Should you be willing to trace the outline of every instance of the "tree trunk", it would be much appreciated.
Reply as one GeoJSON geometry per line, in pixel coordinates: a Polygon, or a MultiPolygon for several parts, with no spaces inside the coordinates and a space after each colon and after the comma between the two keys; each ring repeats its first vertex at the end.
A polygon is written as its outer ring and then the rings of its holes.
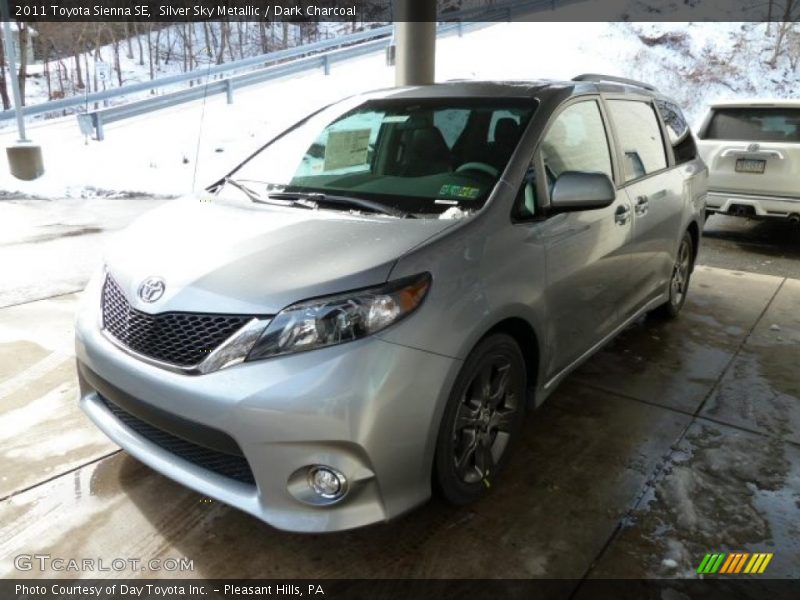
{"type": "MultiPolygon", "coordinates": [[[[84,89],[85,85],[83,79],[83,75],[81,66],[80,61],[80,54],[76,49],[74,55],[75,67],[75,71],[77,79],[76,85],[78,89],[84,89]]],[[[45,65],[47,65],[47,58],[45,58],[45,65]]],[[[46,56],[48,52],[46,47],[45,52],[46,56]]]]}
{"type": "Polygon", "coordinates": [[[130,25],[126,20],[123,24],[124,29],[124,33],[126,40],[127,46],[127,50],[126,57],[131,61],[134,57],[132,42],[132,37],[130,29],[130,25]]]}
{"type": "MultiPolygon", "coordinates": [[[[156,32],[156,37],[154,46],[155,56],[155,68],[158,69],[160,68],[160,48],[161,28],[159,27],[156,32]]],[[[151,51],[151,57],[152,55],[152,49],[151,51]]]]}
{"type": "Polygon", "coordinates": [[[216,64],[223,64],[224,60],[224,53],[227,39],[229,31],[229,24],[220,20],[220,36],[218,49],[217,53],[216,64]]]}
{"type": "Polygon", "coordinates": [[[47,89],[48,99],[52,99],[52,90],[51,77],[49,65],[49,46],[45,45],[43,52],[44,52],[43,59],[43,71],[45,78],[47,89]]]}
{"type": "Polygon", "coordinates": [[[27,53],[29,41],[28,28],[22,22],[18,22],[19,34],[19,46],[20,50],[19,63],[18,78],[21,102],[24,107],[26,103],[25,97],[26,93],[27,67],[28,61],[28,57],[27,53]]]}
{"type": "Polygon", "coordinates": [[[11,105],[8,93],[6,77],[5,56],[5,52],[2,34],[0,31],[0,98],[2,101],[3,109],[8,110],[11,106],[11,105]]]}
{"type": "Polygon", "coordinates": [[[266,25],[264,21],[260,19],[259,24],[259,30],[261,49],[261,53],[268,53],[268,41],[266,31],[266,25]]]}
{"type": "Polygon", "coordinates": [[[205,52],[210,62],[213,56],[209,29],[211,27],[207,21],[203,21],[203,31],[205,46],[205,52]]]}
{"type": "MultiPolygon", "coordinates": [[[[138,65],[144,66],[143,47],[142,36],[139,24],[138,22],[134,22],[134,29],[138,45],[139,55],[138,65]]],[[[150,25],[148,23],[148,36],[149,34],[149,29],[150,25]]]]}
{"type": "Polygon", "coordinates": [[[120,42],[115,36],[112,42],[114,62],[114,69],[116,70],[117,74],[118,83],[119,87],[122,87],[123,83],[120,60],[120,47],[119,49],[120,42]]]}

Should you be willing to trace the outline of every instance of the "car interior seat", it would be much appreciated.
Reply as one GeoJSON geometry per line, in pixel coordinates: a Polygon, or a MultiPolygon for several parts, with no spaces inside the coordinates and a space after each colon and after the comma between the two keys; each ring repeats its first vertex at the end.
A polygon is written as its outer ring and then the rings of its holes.
{"type": "Polygon", "coordinates": [[[402,175],[416,177],[452,171],[452,158],[450,150],[440,130],[432,125],[425,125],[404,130],[402,138],[402,154],[400,159],[402,175]]]}

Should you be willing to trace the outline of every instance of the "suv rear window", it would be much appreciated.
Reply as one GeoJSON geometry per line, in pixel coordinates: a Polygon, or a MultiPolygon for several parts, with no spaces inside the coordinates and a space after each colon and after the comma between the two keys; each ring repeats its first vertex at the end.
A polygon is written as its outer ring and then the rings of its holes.
{"type": "Polygon", "coordinates": [[[715,109],[711,119],[703,134],[702,139],[739,141],[800,142],[800,108],[767,108],[759,107],[745,108],[733,108],[715,109]]]}

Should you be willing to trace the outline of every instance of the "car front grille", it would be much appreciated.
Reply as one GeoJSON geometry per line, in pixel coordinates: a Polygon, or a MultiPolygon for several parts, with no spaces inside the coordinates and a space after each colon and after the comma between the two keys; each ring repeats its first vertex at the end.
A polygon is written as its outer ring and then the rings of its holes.
{"type": "Polygon", "coordinates": [[[139,354],[159,361],[183,367],[195,366],[253,317],[244,315],[208,314],[181,312],[167,312],[156,314],[145,313],[132,307],[117,283],[109,274],[104,283],[102,298],[103,328],[121,344],[139,354]]]}
{"type": "MultiPolygon", "coordinates": [[[[124,425],[139,435],[168,452],[186,461],[225,477],[250,485],[255,485],[254,475],[247,461],[243,455],[233,455],[204,447],[179,437],[153,426],[124,410],[103,396],[98,396],[105,407],[124,425]]],[[[231,437],[231,443],[235,444],[231,437]]]]}

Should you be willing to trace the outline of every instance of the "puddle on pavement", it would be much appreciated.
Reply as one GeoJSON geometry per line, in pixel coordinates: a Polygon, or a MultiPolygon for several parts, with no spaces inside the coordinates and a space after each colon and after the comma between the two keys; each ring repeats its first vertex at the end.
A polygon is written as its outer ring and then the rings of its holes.
{"type": "Polygon", "coordinates": [[[650,316],[640,319],[624,331],[577,372],[576,377],[588,385],[692,413],[707,396],[780,285],[782,279],[758,275],[744,283],[730,273],[707,268],[697,268],[687,303],[678,319],[664,322],[650,316]],[[739,302],[737,293],[747,293],[749,302],[739,302]]]}
{"type": "Polygon", "coordinates": [[[797,517],[800,498],[800,449],[775,438],[768,438],[701,421],[692,426],[677,452],[662,472],[660,479],[648,493],[628,524],[601,559],[591,576],[604,578],[645,577],[696,577],[696,569],[706,552],[776,552],[769,569],[771,577],[797,577],[800,573],[800,540],[797,517]]]}

